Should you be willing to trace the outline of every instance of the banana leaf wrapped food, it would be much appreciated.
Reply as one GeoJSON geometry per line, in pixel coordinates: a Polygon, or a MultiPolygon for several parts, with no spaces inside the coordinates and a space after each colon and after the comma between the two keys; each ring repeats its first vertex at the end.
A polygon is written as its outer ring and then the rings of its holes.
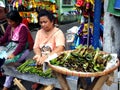
{"type": "Polygon", "coordinates": [[[47,69],[44,73],[43,70],[43,66],[41,65],[42,66],[37,66],[34,60],[30,59],[27,60],[22,64],[18,67],[17,68],[18,71],[22,73],[26,73],[35,74],[39,76],[49,78],[53,77],[51,68],[47,69]]]}
{"type": "MultiPolygon", "coordinates": [[[[97,76],[106,74],[108,73],[104,73],[106,67],[108,62],[112,59],[112,55],[107,53],[104,53],[99,50],[99,48],[95,49],[91,46],[88,47],[88,46],[79,45],[75,50],[67,51],[64,52],[58,56],[58,57],[51,60],[50,59],[49,65],[52,69],[64,74],[72,75],[76,73],[76,75],[76,76],[81,75],[84,73],[88,77],[93,76],[97,76]],[[78,72],[80,73],[77,74],[77,72],[78,72]]],[[[115,67],[118,67],[118,63],[117,66],[115,67]]]]}

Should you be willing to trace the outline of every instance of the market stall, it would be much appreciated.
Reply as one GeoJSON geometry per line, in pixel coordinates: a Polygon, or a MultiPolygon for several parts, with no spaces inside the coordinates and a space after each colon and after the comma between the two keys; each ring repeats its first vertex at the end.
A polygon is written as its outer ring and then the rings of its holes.
{"type": "MultiPolygon", "coordinates": [[[[83,88],[87,89],[91,90],[89,89],[94,90],[100,89],[107,80],[109,81],[110,76],[113,74],[114,70],[116,70],[119,66],[119,60],[116,58],[115,58],[112,64],[114,66],[110,66],[110,68],[109,69],[105,69],[105,66],[102,70],[104,71],[99,71],[98,68],[95,68],[96,72],[88,71],[84,70],[86,71],[71,71],[74,70],[71,65],[72,70],[70,69],[71,70],[61,67],[60,68],[58,63],[57,62],[58,66],[54,65],[51,64],[53,63],[48,62],[48,66],[55,71],[60,73],[64,75],[70,76],[74,76],[73,77],[69,79],[71,80],[69,81],[67,78],[66,78],[68,82],[72,83],[70,84],[69,85],[71,89],[72,90],[77,90],[79,85],[83,84],[83,88]],[[94,77],[94,78],[91,83],[91,85],[88,85],[86,79],[88,77],[94,77]],[[80,82],[82,83],[77,83],[80,82]],[[74,77],[74,79],[72,78],[74,77]],[[74,81],[76,82],[73,82],[74,81]]],[[[61,88],[59,85],[59,84],[56,80],[58,79],[53,78],[47,79],[39,76],[35,74],[31,74],[27,72],[22,74],[23,73],[18,72],[18,70],[17,69],[12,67],[5,66],[3,67],[5,71],[4,73],[7,75],[15,76],[15,77],[26,80],[40,83],[47,85],[50,84],[55,84],[56,87],[61,88]],[[25,77],[27,76],[28,78],[25,77]],[[11,74],[10,72],[11,70],[11,74]],[[20,73],[20,77],[19,75],[20,73]],[[29,76],[31,77],[28,77],[29,76]],[[36,78],[33,78],[34,77],[36,78]],[[38,79],[39,78],[41,79],[38,79]],[[48,82],[45,82],[46,81],[48,82]],[[52,81],[54,82],[51,82],[52,81]]],[[[78,66],[85,69],[88,65],[89,64],[82,65],[84,66],[78,66]]],[[[71,54],[71,51],[64,51],[69,55],[71,54]]],[[[88,47],[90,43],[87,40],[87,45],[88,47]]],[[[95,56],[96,58],[96,54],[98,57],[98,52],[96,52],[95,56]]],[[[74,56],[77,57],[76,61],[78,58],[78,55],[74,55],[74,56]]],[[[90,26],[88,25],[90,25],[88,21],[87,23],[88,27],[90,26]]],[[[108,81],[108,85],[112,84],[111,83],[111,82],[109,83],[108,81]]],[[[85,29],[88,30],[89,30],[89,28],[85,29]]],[[[72,58],[69,59],[72,60],[72,58]]],[[[96,66],[99,67],[99,66],[100,65],[96,66]]],[[[82,54],[84,53],[83,51],[82,54]]],[[[89,17],[88,20],[89,21],[89,17]]],[[[90,51],[89,53],[91,53],[90,51]]],[[[97,39],[98,41],[98,38],[97,39]]]]}
{"type": "MultiPolygon", "coordinates": [[[[67,51],[63,52],[58,55],[54,54],[54,55],[48,57],[42,68],[42,66],[36,66],[35,61],[30,59],[31,60],[28,60],[24,63],[20,65],[20,66],[16,68],[11,66],[3,66],[4,72],[5,70],[4,74],[16,77],[17,78],[29,81],[40,83],[45,85],[49,85],[54,84],[55,87],[60,88],[62,88],[61,87],[55,76],[54,78],[54,74],[52,74],[51,70],[52,70],[59,73],[59,75],[63,75],[61,77],[66,79],[69,86],[71,90],[77,90],[81,88],[86,89],[92,90],[101,89],[104,83],[107,82],[108,86],[112,84],[110,79],[113,75],[114,70],[116,70],[119,66],[119,61],[116,54],[110,54],[103,52],[102,53],[99,49],[95,50],[94,49],[91,45],[90,47],[80,45],[77,49],[71,51],[67,51]],[[90,77],[94,78],[93,79],[89,85],[87,79],[88,77],[90,77]],[[49,66],[50,68],[47,67],[49,66]],[[67,76],[66,78],[64,77],[67,76]],[[89,53],[90,52],[92,53],[89,53]]],[[[62,85],[65,86],[65,85],[66,84],[62,85]]],[[[62,80],[61,82],[63,82],[62,80]]]]}
{"type": "Polygon", "coordinates": [[[40,9],[46,9],[51,11],[51,13],[52,11],[55,17],[56,18],[55,23],[59,24],[68,23],[72,22],[77,21],[79,13],[75,8],[74,5],[76,1],[77,0],[60,0],[62,1],[56,0],[8,0],[10,1],[5,1],[8,2],[8,7],[11,9],[9,10],[13,9],[17,9],[20,13],[22,17],[27,18],[30,23],[34,23],[34,25],[37,21],[33,18],[36,18],[36,15],[35,13],[37,12],[38,13],[40,9]],[[34,17],[30,14],[35,14],[35,15],[34,17]]]}
{"type": "Polygon", "coordinates": [[[57,18],[58,20],[57,6],[55,0],[8,0],[10,1],[6,1],[9,8],[9,10],[16,9],[18,10],[20,15],[23,19],[23,23],[27,24],[29,26],[30,30],[35,30],[33,29],[37,30],[36,29],[38,30],[39,26],[40,27],[38,23],[38,14],[41,9],[46,9],[52,12],[54,15],[56,19],[55,18],[55,23],[59,23],[58,22],[57,18]]]}

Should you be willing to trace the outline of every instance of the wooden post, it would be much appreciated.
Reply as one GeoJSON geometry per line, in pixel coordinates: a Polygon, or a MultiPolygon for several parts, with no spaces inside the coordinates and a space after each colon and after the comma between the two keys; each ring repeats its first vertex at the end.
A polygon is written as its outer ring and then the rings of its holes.
{"type": "Polygon", "coordinates": [[[19,81],[16,77],[13,81],[14,81],[14,84],[18,86],[20,90],[26,90],[26,88],[20,83],[20,79],[19,81]]]}
{"type": "Polygon", "coordinates": [[[101,76],[97,81],[92,90],[101,90],[101,89],[103,85],[106,81],[108,79],[108,75],[104,75],[106,76],[101,76]]]}
{"type": "Polygon", "coordinates": [[[70,88],[65,77],[61,74],[56,72],[54,72],[56,77],[57,77],[57,78],[62,89],[63,90],[70,90],[70,88]]]}
{"type": "Polygon", "coordinates": [[[113,77],[111,80],[111,76],[112,78],[114,74],[114,72],[113,72],[109,74],[104,76],[96,77],[94,79],[91,85],[87,87],[87,89],[85,90],[101,90],[101,89],[105,82],[106,82],[106,84],[110,86],[112,84],[113,80],[113,77]]]}

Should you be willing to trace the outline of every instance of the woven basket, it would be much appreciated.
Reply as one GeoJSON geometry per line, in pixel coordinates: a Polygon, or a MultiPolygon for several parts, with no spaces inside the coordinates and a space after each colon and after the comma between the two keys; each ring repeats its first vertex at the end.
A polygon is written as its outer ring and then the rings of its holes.
{"type": "MultiPolygon", "coordinates": [[[[114,67],[112,67],[109,69],[105,70],[101,72],[92,72],[94,73],[90,72],[81,72],[73,71],[63,67],[52,65],[51,66],[50,62],[48,62],[48,66],[51,68],[53,68],[51,69],[62,74],[67,75],[81,77],[96,77],[106,75],[112,72],[118,68],[119,66],[119,60],[117,60],[116,65],[115,63],[114,67]]],[[[105,53],[105,54],[107,53],[103,52],[101,53],[105,53]]],[[[70,51],[69,50],[69,52],[70,52],[70,51]]]]}

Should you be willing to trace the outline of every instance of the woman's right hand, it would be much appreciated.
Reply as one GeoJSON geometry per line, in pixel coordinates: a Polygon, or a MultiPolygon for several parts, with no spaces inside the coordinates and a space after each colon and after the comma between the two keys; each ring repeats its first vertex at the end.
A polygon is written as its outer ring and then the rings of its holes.
{"type": "Polygon", "coordinates": [[[42,56],[42,57],[39,55],[35,55],[33,58],[36,62],[37,65],[42,65],[47,58],[47,56],[42,56]]]}
{"type": "Polygon", "coordinates": [[[40,60],[41,56],[39,55],[35,55],[33,58],[33,60],[37,61],[36,62],[37,64],[40,60]]]}

